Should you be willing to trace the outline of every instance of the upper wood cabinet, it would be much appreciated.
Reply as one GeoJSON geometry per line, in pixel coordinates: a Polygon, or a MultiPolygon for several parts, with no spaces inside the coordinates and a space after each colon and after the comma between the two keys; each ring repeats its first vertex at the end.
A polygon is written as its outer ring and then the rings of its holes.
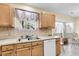
{"type": "Polygon", "coordinates": [[[12,14],[11,9],[10,5],[6,4],[0,4],[0,27],[11,27],[12,25],[12,15],[11,12],[12,14]]]}
{"type": "Polygon", "coordinates": [[[40,28],[54,28],[55,26],[55,15],[52,14],[47,12],[41,12],[40,15],[40,21],[39,22],[40,28]]]}

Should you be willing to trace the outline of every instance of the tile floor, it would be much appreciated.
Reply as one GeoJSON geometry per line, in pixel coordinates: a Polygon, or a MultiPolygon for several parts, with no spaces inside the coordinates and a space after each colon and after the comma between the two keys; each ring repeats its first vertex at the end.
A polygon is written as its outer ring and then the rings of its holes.
{"type": "Polygon", "coordinates": [[[71,44],[65,45],[63,46],[64,50],[64,52],[62,48],[62,52],[60,56],[79,56],[79,43],[75,43],[73,44],[69,43],[71,44]]]}

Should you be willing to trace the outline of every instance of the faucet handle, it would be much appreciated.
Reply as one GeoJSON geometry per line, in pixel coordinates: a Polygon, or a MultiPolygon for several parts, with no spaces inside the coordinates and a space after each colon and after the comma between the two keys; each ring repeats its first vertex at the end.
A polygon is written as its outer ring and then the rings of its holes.
{"type": "Polygon", "coordinates": [[[21,41],[20,37],[18,40],[19,41],[21,41]]]}
{"type": "Polygon", "coordinates": [[[23,35],[20,37],[23,38],[23,35]]]}

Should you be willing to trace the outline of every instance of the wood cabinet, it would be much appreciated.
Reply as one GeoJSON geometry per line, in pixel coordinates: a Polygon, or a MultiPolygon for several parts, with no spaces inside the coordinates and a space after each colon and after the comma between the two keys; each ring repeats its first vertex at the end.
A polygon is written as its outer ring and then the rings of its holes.
{"type": "Polygon", "coordinates": [[[44,45],[43,47],[44,43],[43,41],[35,41],[37,42],[32,42],[32,49],[31,47],[32,51],[32,56],[43,56],[44,54],[44,50],[43,52],[44,48],[44,45]]]}
{"type": "Polygon", "coordinates": [[[17,56],[43,56],[43,51],[44,53],[43,48],[43,41],[36,41],[29,43],[25,43],[17,44],[17,51],[16,52],[17,56]],[[27,44],[27,45],[26,46],[26,44],[27,44]],[[24,47],[25,46],[27,47],[24,47]]]}
{"type": "Polygon", "coordinates": [[[43,45],[43,41],[34,41],[36,42],[32,42],[32,46],[43,45]]]}
{"type": "Polygon", "coordinates": [[[44,45],[43,41],[36,41],[32,42],[28,42],[20,43],[15,44],[3,45],[0,47],[0,55],[5,56],[43,56],[44,55],[44,51],[42,50],[44,50],[43,43],[44,45]]]}
{"type": "Polygon", "coordinates": [[[17,51],[16,52],[18,53],[16,53],[18,57],[19,56],[31,56],[31,48],[30,47],[28,48],[17,49],[17,51]]]}
{"type": "Polygon", "coordinates": [[[61,49],[60,38],[59,38],[57,39],[56,40],[56,56],[60,55],[61,51],[61,49]]]}
{"type": "Polygon", "coordinates": [[[2,52],[2,56],[16,56],[16,55],[15,51],[12,50],[8,51],[2,52]]]}
{"type": "Polygon", "coordinates": [[[36,45],[38,46],[33,46],[32,49],[32,56],[43,56],[44,52],[43,49],[43,45],[36,45]]]}
{"type": "Polygon", "coordinates": [[[15,56],[16,54],[15,49],[16,51],[16,46],[13,44],[9,44],[11,45],[4,45],[0,48],[2,48],[1,51],[2,54],[0,55],[5,56],[15,56]]]}
{"type": "Polygon", "coordinates": [[[18,43],[16,46],[17,50],[18,49],[24,48],[31,47],[31,43],[29,42],[25,43],[18,43]]]}
{"type": "Polygon", "coordinates": [[[16,56],[31,56],[31,43],[27,42],[28,43],[21,43],[17,44],[16,48],[17,48],[16,54],[18,55],[16,56]]]}
{"type": "Polygon", "coordinates": [[[55,15],[54,15],[50,13],[45,12],[41,12],[40,15],[40,19],[39,24],[40,28],[55,28],[55,15]]]}
{"type": "Polygon", "coordinates": [[[2,51],[5,51],[14,50],[14,45],[6,45],[2,46],[2,51]]]}
{"type": "Polygon", "coordinates": [[[11,6],[7,4],[0,4],[0,27],[11,27],[12,25],[12,17],[11,6]]]}
{"type": "Polygon", "coordinates": [[[1,55],[1,45],[0,47],[0,57],[1,55]]]}

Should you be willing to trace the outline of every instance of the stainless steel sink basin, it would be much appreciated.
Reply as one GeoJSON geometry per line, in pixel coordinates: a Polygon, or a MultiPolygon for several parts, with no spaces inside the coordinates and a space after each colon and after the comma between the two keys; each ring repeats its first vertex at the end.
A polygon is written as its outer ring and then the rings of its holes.
{"type": "Polygon", "coordinates": [[[36,40],[41,39],[37,36],[33,36],[35,35],[30,36],[26,35],[25,37],[21,36],[18,40],[18,41],[27,40],[36,40]]]}

